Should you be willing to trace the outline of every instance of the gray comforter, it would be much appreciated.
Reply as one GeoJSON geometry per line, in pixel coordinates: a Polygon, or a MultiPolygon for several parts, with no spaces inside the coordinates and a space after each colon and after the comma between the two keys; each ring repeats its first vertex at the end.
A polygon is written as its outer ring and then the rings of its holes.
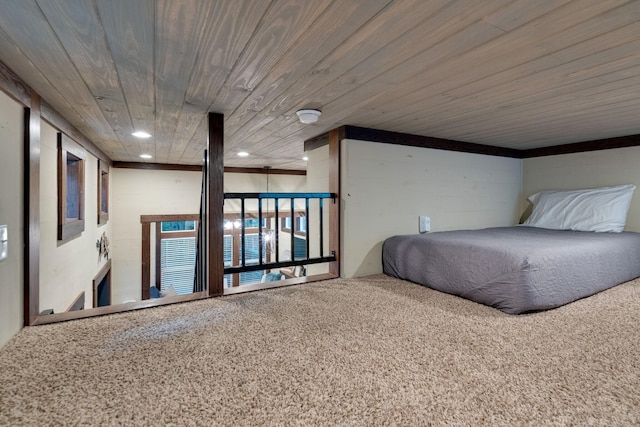
{"type": "Polygon", "coordinates": [[[587,296],[640,276],[640,233],[601,233],[551,230],[531,227],[519,226],[515,227],[440,232],[418,235],[394,236],[385,241],[383,247],[383,266],[385,274],[410,281],[494,307],[511,314],[554,308],[587,296]]]}

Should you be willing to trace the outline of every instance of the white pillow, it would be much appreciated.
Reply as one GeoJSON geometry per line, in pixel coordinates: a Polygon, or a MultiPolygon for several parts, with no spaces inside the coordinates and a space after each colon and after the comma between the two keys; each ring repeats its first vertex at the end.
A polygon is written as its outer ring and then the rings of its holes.
{"type": "Polygon", "coordinates": [[[622,185],[621,186],[582,190],[567,191],[547,190],[532,195],[527,199],[534,204],[532,213],[522,225],[551,229],[586,231],[603,232],[620,232],[624,230],[628,212],[635,185],[622,185]]]}

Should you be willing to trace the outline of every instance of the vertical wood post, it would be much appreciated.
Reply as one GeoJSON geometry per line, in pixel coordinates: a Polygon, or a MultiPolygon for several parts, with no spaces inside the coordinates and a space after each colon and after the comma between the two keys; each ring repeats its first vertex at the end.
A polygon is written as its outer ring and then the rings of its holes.
{"type": "Polygon", "coordinates": [[[335,201],[329,205],[329,250],[335,254],[336,260],[329,264],[329,273],[340,276],[340,211],[340,187],[341,183],[340,176],[340,151],[341,129],[334,129],[329,132],[329,192],[336,194],[335,201]]]}
{"type": "Polygon", "coordinates": [[[208,287],[210,296],[219,296],[223,294],[224,263],[223,259],[224,255],[223,251],[224,233],[223,223],[224,219],[224,189],[223,185],[224,171],[224,115],[216,113],[209,113],[208,118],[207,162],[208,166],[208,202],[207,211],[208,219],[207,223],[208,229],[208,287]]]}
{"type": "Polygon", "coordinates": [[[141,299],[144,300],[150,299],[150,267],[151,263],[150,256],[150,247],[151,243],[150,234],[150,222],[142,222],[142,234],[141,238],[142,244],[142,275],[141,299]]]}
{"type": "Polygon", "coordinates": [[[24,243],[23,275],[24,279],[24,325],[33,325],[39,314],[39,283],[40,225],[39,210],[40,182],[40,134],[41,112],[41,99],[35,91],[31,90],[31,108],[25,108],[24,121],[24,193],[23,197],[24,211],[23,215],[24,243]]]}

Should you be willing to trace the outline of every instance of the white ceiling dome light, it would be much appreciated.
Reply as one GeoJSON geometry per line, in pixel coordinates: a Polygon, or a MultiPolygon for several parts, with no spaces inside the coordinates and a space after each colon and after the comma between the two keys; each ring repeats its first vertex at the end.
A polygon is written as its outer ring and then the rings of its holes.
{"type": "Polygon", "coordinates": [[[314,109],[300,109],[296,113],[301,123],[305,124],[309,124],[317,122],[321,114],[321,111],[314,109]]]}

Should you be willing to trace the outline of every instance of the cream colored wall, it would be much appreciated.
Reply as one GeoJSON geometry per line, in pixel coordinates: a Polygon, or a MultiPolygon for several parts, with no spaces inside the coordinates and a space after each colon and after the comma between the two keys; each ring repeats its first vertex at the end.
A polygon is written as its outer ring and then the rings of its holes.
{"type": "Polygon", "coordinates": [[[7,225],[9,237],[8,259],[0,262],[0,347],[4,346],[8,340],[20,330],[23,324],[23,279],[22,272],[23,264],[22,239],[23,231],[22,210],[23,196],[23,157],[22,153],[23,135],[23,107],[0,91],[0,225],[7,225]]]}
{"type": "Polygon", "coordinates": [[[530,205],[525,198],[536,192],[547,189],[579,189],[626,184],[635,184],[638,188],[633,197],[628,217],[626,230],[640,232],[640,147],[623,148],[534,158],[523,160],[523,192],[522,197],[523,209],[530,205]]]}
{"type": "MultiPolygon", "coordinates": [[[[307,172],[307,187],[309,192],[329,192],[329,146],[325,145],[321,147],[307,152],[308,157],[307,172]]],[[[320,257],[320,247],[314,243],[319,241],[319,223],[312,220],[310,230],[310,257],[320,257]]],[[[328,205],[325,203],[324,216],[324,228],[323,237],[324,255],[329,256],[329,226],[328,205]]],[[[307,266],[307,274],[309,275],[329,273],[329,264],[317,264],[307,266]]],[[[314,204],[317,210],[317,203],[314,204]]]]}
{"type": "Polygon", "coordinates": [[[41,127],[40,176],[40,277],[39,311],[53,308],[55,313],[65,312],[81,291],[85,291],[85,308],[93,308],[93,279],[107,260],[100,256],[95,243],[104,233],[111,239],[112,220],[102,226],[97,226],[97,158],[88,153],[85,162],[85,197],[84,201],[85,229],[81,235],[63,243],[57,241],[57,130],[43,121],[41,127]]]}
{"type": "MultiPolygon", "coordinates": [[[[224,173],[224,190],[226,193],[231,192],[267,192],[267,174],[224,173]]],[[[269,174],[269,192],[307,192],[307,183],[306,175],[299,175],[269,174]]],[[[290,259],[291,250],[290,245],[290,233],[280,232],[279,237],[279,260],[285,260],[290,259]]],[[[236,200],[227,200],[225,203],[225,212],[240,212],[240,203],[236,200]]],[[[279,200],[279,212],[287,212],[290,208],[290,204],[288,200],[279,200]]],[[[245,208],[248,211],[252,211],[257,212],[257,202],[251,201],[247,201],[245,208]]],[[[295,209],[304,209],[304,203],[300,200],[296,200],[295,209]]],[[[271,199],[268,203],[270,212],[273,213],[274,209],[274,203],[271,199]]],[[[263,205],[263,212],[266,212],[267,206],[266,201],[263,205]]]]}
{"type": "Polygon", "coordinates": [[[142,248],[140,215],[174,214],[195,214],[199,213],[202,172],[146,170],[111,168],[111,208],[110,219],[113,229],[113,237],[111,244],[114,251],[112,262],[112,302],[116,305],[125,301],[141,299],[141,276],[142,248]]]}
{"type": "MultiPolygon", "coordinates": [[[[120,303],[130,300],[141,300],[141,228],[140,215],[175,214],[198,214],[200,207],[200,195],[203,175],[199,172],[125,169],[111,168],[112,213],[110,222],[113,221],[113,234],[112,245],[115,255],[113,259],[112,274],[113,303],[120,303]]],[[[266,174],[224,173],[224,192],[266,192],[266,174]]],[[[269,192],[297,191],[305,191],[306,180],[305,176],[281,175],[269,175],[269,192]]],[[[239,203],[229,201],[225,206],[225,211],[239,211],[239,203]]]]}
{"type": "Polygon", "coordinates": [[[418,215],[430,215],[432,231],[479,228],[514,225],[520,216],[521,160],[508,158],[351,140],[342,141],[342,179],[341,185],[343,252],[341,267],[343,276],[348,277],[376,274],[382,272],[381,255],[382,243],[388,237],[399,234],[418,234],[418,215]]]}

